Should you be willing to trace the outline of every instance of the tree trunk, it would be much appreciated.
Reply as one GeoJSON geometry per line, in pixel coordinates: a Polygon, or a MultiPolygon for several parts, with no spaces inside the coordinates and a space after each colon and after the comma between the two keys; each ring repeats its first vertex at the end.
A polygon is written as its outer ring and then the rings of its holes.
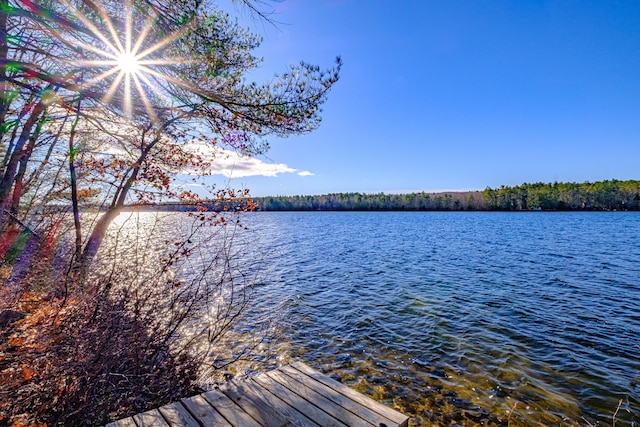
{"type": "Polygon", "coordinates": [[[75,233],[75,251],[74,255],[75,259],[81,258],[82,250],[82,232],[80,219],[78,195],[77,181],[75,163],[75,155],[77,151],[74,144],[77,126],[79,122],[82,97],[79,98],[76,110],[76,118],[72,126],[69,141],[69,165],[71,189],[71,193],[75,233]]]}
{"type": "Polygon", "coordinates": [[[112,205],[98,221],[85,245],[81,259],[82,267],[85,268],[91,263],[95,256],[111,222],[120,212],[126,200],[126,197],[136,181],[139,171],[150,152],[160,139],[159,131],[154,138],[142,151],[136,162],[130,169],[130,176],[115,195],[112,205]]]}
{"type": "Polygon", "coordinates": [[[87,267],[95,257],[100,246],[105,236],[109,226],[113,219],[118,216],[121,210],[121,206],[116,206],[108,209],[100,218],[96,223],[89,238],[86,243],[79,261],[82,267],[87,267]]]}
{"type": "MultiPolygon", "coordinates": [[[[8,59],[7,26],[8,20],[8,16],[6,12],[8,9],[8,0],[0,0],[0,59],[8,59]]],[[[5,66],[0,67],[0,84],[2,87],[0,90],[0,125],[4,125],[7,110],[9,105],[7,100],[8,98],[5,93],[8,89],[6,86],[7,78],[5,66]]],[[[0,126],[0,130],[4,128],[4,126],[0,126]]]]}
{"type": "Polygon", "coordinates": [[[29,138],[33,127],[38,121],[46,108],[46,105],[39,101],[33,110],[28,120],[26,121],[9,162],[6,167],[5,172],[0,182],[0,223],[3,223],[4,210],[7,206],[11,194],[11,190],[18,170],[19,163],[22,161],[28,161],[28,156],[23,147],[29,138]]]}
{"type": "Polygon", "coordinates": [[[14,178],[15,184],[13,188],[13,193],[10,210],[13,215],[18,216],[19,205],[24,191],[24,178],[27,168],[29,160],[33,152],[37,140],[41,132],[47,117],[46,112],[42,114],[42,115],[37,125],[35,130],[29,139],[29,142],[24,149],[24,152],[19,162],[19,167],[15,179],[14,178]]]}

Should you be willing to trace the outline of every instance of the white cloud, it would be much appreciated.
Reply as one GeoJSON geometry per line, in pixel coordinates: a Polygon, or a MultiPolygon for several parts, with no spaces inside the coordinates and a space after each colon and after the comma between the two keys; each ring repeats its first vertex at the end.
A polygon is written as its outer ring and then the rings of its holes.
{"type": "MultiPolygon", "coordinates": [[[[222,175],[228,178],[239,178],[251,176],[261,176],[274,177],[283,173],[292,173],[297,172],[297,169],[292,168],[285,164],[279,164],[267,163],[262,160],[242,155],[233,151],[224,149],[202,142],[191,142],[185,148],[206,158],[212,159],[210,170],[212,174],[222,175]]],[[[299,172],[299,176],[306,176],[313,175],[310,171],[299,172]]],[[[186,174],[194,174],[196,171],[182,170],[181,173],[186,174]]]]}
{"type": "Polygon", "coordinates": [[[233,152],[225,157],[217,157],[213,162],[211,168],[211,173],[223,175],[229,178],[238,178],[250,176],[261,176],[274,177],[281,173],[291,173],[296,172],[296,169],[291,168],[284,164],[270,164],[254,158],[240,156],[233,152]]]}

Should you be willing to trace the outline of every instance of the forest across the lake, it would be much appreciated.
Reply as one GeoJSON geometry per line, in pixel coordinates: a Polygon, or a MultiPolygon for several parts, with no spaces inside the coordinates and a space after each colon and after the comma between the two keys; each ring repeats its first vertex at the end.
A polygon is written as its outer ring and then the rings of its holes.
{"type": "Polygon", "coordinates": [[[526,183],[516,186],[487,187],[484,191],[469,191],[432,193],[424,192],[404,194],[367,193],[337,193],[322,195],[272,196],[252,198],[259,210],[272,211],[318,210],[323,211],[394,211],[491,210],[514,211],[537,210],[557,211],[578,210],[640,210],[640,180],[605,180],[596,182],[572,183],[526,183]]]}

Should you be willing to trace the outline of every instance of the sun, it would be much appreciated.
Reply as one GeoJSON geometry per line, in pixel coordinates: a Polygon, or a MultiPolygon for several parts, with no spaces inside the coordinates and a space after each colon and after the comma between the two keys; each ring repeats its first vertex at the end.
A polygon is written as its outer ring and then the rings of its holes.
{"type": "Polygon", "coordinates": [[[139,60],[133,53],[127,52],[122,52],[116,56],[116,61],[117,65],[121,71],[127,74],[134,74],[138,72],[141,68],[141,64],[139,60]]]}
{"type": "Polygon", "coordinates": [[[122,87],[122,110],[125,117],[133,117],[136,106],[142,104],[147,116],[153,121],[157,121],[157,115],[147,93],[146,88],[158,98],[169,99],[160,89],[159,81],[164,81],[180,87],[194,88],[189,84],[167,74],[156,67],[174,66],[189,62],[183,58],[165,57],[162,49],[182,36],[190,28],[187,24],[182,28],[159,39],[149,41],[148,36],[154,35],[155,13],[150,11],[145,19],[134,18],[135,9],[131,0],[122,0],[124,4],[124,19],[114,20],[103,8],[96,9],[105,27],[101,31],[94,22],[78,10],[71,7],[67,0],[67,3],[80,23],[84,25],[94,40],[90,43],[76,40],[65,43],[79,45],[85,52],[93,54],[93,58],[69,61],[82,68],[96,70],[98,74],[80,84],[83,89],[87,89],[103,81],[110,81],[109,87],[101,99],[108,104],[122,87]],[[140,22],[144,24],[136,27],[134,22],[140,22]]]}

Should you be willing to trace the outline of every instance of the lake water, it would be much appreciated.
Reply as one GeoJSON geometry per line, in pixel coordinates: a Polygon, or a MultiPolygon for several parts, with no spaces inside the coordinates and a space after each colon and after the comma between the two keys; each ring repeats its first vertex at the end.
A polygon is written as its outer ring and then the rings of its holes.
{"type": "Polygon", "coordinates": [[[261,279],[254,303],[277,312],[281,328],[267,349],[280,361],[301,360],[413,417],[413,425],[567,425],[610,424],[621,399],[616,425],[640,424],[640,214],[621,212],[583,213],[399,212],[256,212],[243,216],[251,249],[245,253],[248,262],[260,257],[261,279]]]}

